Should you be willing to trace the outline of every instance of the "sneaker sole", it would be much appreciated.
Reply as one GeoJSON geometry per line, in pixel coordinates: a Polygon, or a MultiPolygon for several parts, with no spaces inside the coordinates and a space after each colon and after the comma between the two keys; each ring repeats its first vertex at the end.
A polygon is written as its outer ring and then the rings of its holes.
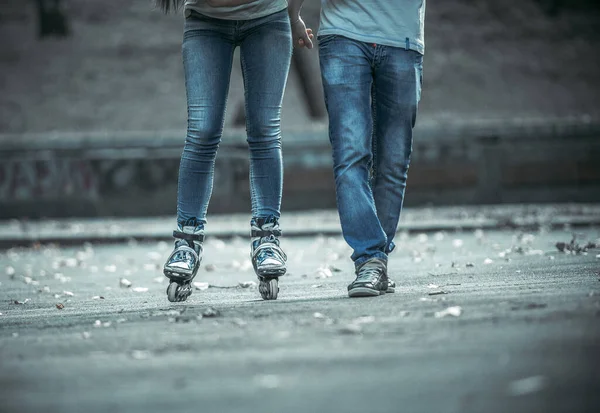
{"type": "Polygon", "coordinates": [[[363,287],[358,287],[352,289],[348,291],[348,296],[351,297],[371,297],[383,295],[387,292],[363,287]]]}
{"type": "Polygon", "coordinates": [[[388,290],[387,288],[386,293],[395,293],[395,288],[393,287],[388,287],[388,290]]]}

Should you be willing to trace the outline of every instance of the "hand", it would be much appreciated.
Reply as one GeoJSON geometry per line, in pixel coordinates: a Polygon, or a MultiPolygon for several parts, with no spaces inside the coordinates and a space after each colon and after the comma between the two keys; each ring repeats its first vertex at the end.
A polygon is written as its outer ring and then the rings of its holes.
{"type": "Polygon", "coordinates": [[[293,43],[294,47],[300,47],[298,48],[306,47],[309,49],[313,49],[313,44],[312,40],[314,36],[311,29],[307,28],[303,20],[298,16],[297,20],[292,22],[291,25],[293,43]]]}
{"type": "Polygon", "coordinates": [[[206,2],[209,6],[217,8],[218,7],[228,7],[251,3],[256,1],[258,0],[206,0],[206,2]]]}

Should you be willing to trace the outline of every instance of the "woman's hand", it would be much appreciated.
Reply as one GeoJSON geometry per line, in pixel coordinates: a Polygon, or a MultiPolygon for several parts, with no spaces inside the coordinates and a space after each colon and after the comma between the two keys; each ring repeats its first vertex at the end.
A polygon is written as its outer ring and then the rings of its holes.
{"type": "Polygon", "coordinates": [[[294,47],[300,47],[298,48],[306,47],[309,49],[313,49],[313,44],[312,40],[314,36],[311,29],[306,27],[305,23],[299,15],[297,20],[291,22],[291,26],[293,43],[294,47]]]}
{"type": "Polygon", "coordinates": [[[214,7],[228,7],[241,5],[255,2],[256,0],[206,0],[206,2],[209,6],[214,7]]]}

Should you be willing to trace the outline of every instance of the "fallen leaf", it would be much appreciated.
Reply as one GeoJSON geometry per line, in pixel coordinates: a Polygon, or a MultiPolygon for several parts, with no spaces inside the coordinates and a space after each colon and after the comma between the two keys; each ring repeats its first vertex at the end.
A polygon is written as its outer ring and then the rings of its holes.
{"type": "Polygon", "coordinates": [[[57,303],[59,304],[56,304],[56,308],[60,310],[64,309],[65,306],[61,303],[57,303]]]}
{"type": "Polygon", "coordinates": [[[468,262],[467,264],[466,262],[466,267],[470,268],[475,266],[474,265],[474,264],[470,262],[468,262]]]}
{"type": "Polygon", "coordinates": [[[436,295],[440,295],[449,294],[445,291],[441,290],[439,291],[434,291],[427,294],[431,296],[436,295]]]}
{"type": "Polygon", "coordinates": [[[256,282],[252,281],[243,281],[245,282],[241,282],[237,285],[241,288],[252,288],[257,286],[256,282]]]}
{"type": "Polygon", "coordinates": [[[347,324],[339,329],[339,333],[344,334],[360,334],[362,333],[362,329],[361,325],[355,324],[347,324]]]}
{"type": "Polygon", "coordinates": [[[208,318],[212,318],[221,316],[221,313],[217,310],[211,307],[209,307],[203,311],[202,316],[208,318]]]}

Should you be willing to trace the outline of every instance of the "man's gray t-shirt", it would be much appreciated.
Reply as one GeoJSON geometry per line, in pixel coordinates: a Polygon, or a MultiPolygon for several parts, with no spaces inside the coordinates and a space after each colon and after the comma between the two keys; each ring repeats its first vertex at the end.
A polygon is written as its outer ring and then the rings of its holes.
{"type": "Polygon", "coordinates": [[[248,20],[263,17],[281,11],[287,8],[287,0],[258,0],[250,3],[232,7],[212,7],[207,4],[205,0],[186,0],[184,8],[185,16],[188,16],[191,10],[193,10],[207,16],[220,19],[233,20],[248,20]]]}
{"type": "Polygon", "coordinates": [[[360,41],[410,49],[423,54],[425,49],[424,36],[424,23],[426,0],[321,0],[321,15],[318,35],[339,35],[360,41]]]}

